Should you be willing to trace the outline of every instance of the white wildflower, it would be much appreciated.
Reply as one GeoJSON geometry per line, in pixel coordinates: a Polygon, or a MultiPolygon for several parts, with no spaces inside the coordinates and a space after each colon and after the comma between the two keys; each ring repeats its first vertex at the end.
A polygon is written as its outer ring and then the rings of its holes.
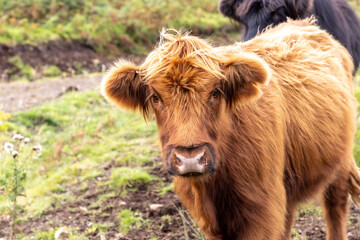
{"type": "Polygon", "coordinates": [[[14,140],[19,141],[23,140],[25,138],[20,134],[14,134],[13,137],[14,140]]]}
{"type": "Polygon", "coordinates": [[[42,146],[39,144],[33,147],[34,152],[35,151],[40,152],[42,151],[42,146]]]}
{"type": "Polygon", "coordinates": [[[26,144],[30,142],[30,139],[29,138],[25,138],[24,141],[25,145],[26,144]]]}
{"type": "Polygon", "coordinates": [[[14,159],[15,158],[17,157],[19,153],[16,151],[12,151],[12,155],[14,159]]]}
{"type": "Polygon", "coordinates": [[[7,141],[4,145],[4,149],[6,153],[11,153],[12,152],[14,148],[13,144],[12,144],[8,142],[7,141]]]}

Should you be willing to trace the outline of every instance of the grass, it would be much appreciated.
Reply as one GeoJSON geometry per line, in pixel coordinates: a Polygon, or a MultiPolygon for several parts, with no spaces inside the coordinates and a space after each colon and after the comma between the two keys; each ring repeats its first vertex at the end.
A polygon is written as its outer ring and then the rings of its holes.
{"type": "Polygon", "coordinates": [[[130,230],[142,228],[146,227],[146,224],[149,224],[149,221],[142,218],[141,213],[138,211],[133,212],[131,209],[123,209],[118,215],[119,226],[118,231],[121,233],[126,233],[130,231],[130,230]]]}
{"type": "MultiPolygon", "coordinates": [[[[356,134],[355,132],[354,148],[353,152],[354,158],[358,166],[360,166],[360,118],[358,117],[356,121],[357,127],[356,134]]],[[[358,102],[359,103],[360,103],[360,68],[354,78],[354,85],[355,91],[354,89],[355,96],[358,102]]],[[[360,104],[359,104],[357,110],[359,116],[360,114],[360,104]]]]}
{"type": "Polygon", "coordinates": [[[320,207],[313,204],[302,204],[299,209],[298,212],[298,216],[301,217],[312,216],[321,217],[322,215],[322,209],[320,207]]]}
{"type": "MultiPolygon", "coordinates": [[[[1,147],[10,137],[12,132],[20,132],[29,137],[43,146],[43,152],[40,157],[32,159],[26,168],[28,179],[26,186],[26,198],[21,199],[23,205],[29,213],[40,215],[54,200],[55,194],[62,194],[67,185],[97,178],[105,173],[98,167],[106,162],[124,166],[124,168],[114,168],[110,183],[114,188],[119,187],[125,188],[127,186],[135,187],[138,181],[145,184],[154,178],[143,171],[130,168],[136,166],[140,167],[153,161],[159,154],[156,141],[156,124],[152,121],[145,123],[139,114],[122,111],[107,103],[98,92],[95,90],[84,93],[69,93],[60,101],[54,101],[27,111],[14,114],[8,124],[9,130],[0,136],[1,147]],[[129,177],[125,178],[115,174],[133,174],[129,177]],[[140,156],[135,161],[135,156],[140,156]]],[[[0,206],[8,204],[0,195],[0,206]]],[[[0,160],[0,168],[5,169],[6,162],[0,160]]]]}
{"type": "Polygon", "coordinates": [[[33,80],[37,74],[35,69],[28,64],[24,64],[20,56],[14,56],[9,59],[9,63],[13,65],[14,67],[10,69],[9,73],[14,77],[12,78],[21,78],[23,77],[28,80],[33,80]]]}
{"type": "Polygon", "coordinates": [[[42,72],[45,77],[49,77],[61,75],[62,72],[61,71],[58,67],[54,65],[49,65],[51,66],[45,66],[42,68],[42,72]]]}
{"type": "Polygon", "coordinates": [[[139,186],[143,185],[147,185],[148,183],[154,179],[154,177],[149,174],[145,171],[137,168],[121,167],[122,168],[117,168],[113,169],[110,178],[110,186],[116,191],[120,191],[120,193],[125,194],[126,194],[126,189],[135,189],[139,186]]]}
{"type": "Polygon", "coordinates": [[[0,8],[0,43],[13,44],[27,43],[36,45],[42,42],[58,39],[72,40],[77,39],[83,39],[98,50],[113,53],[119,52],[144,53],[147,47],[154,44],[162,27],[181,28],[185,27],[198,32],[203,32],[212,34],[220,31],[229,24],[229,20],[219,14],[217,10],[218,0],[193,1],[189,0],[182,1],[156,0],[101,1],[97,0],[63,1],[57,0],[19,0],[15,1],[0,1],[0,8]]]}
{"type": "MultiPolygon", "coordinates": [[[[64,1],[58,0],[16,0],[14,1],[0,1],[0,44],[11,46],[26,44],[27,46],[21,47],[25,53],[21,57],[16,56],[4,66],[8,66],[4,74],[5,79],[26,81],[55,76],[65,75],[72,75],[76,73],[85,73],[89,71],[101,71],[98,67],[93,68],[83,60],[71,58],[64,68],[64,60],[56,61],[53,66],[36,66],[34,61],[29,60],[34,45],[40,47],[45,43],[53,41],[50,45],[58,46],[68,42],[78,42],[85,48],[91,48],[104,58],[116,58],[125,54],[146,55],[159,40],[159,32],[164,28],[186,29],[196,34],[210,36],[211,39],[224,39],[224,35],[229,36],[226,41],[232,41],[228,39],[240,40],[240,36],[228,18],[221,15],[217,10],[218,0],[205,0],[201,1],[183,0],[128,0],[124,1],[100,0],[79,0],[75,1],[69,0],[64,1]],[[231,31],[237,34],[225,34],[231,31]]],[[[44,65],[49,64],[42,57],[39,61],[44,65]]]]}
{"type": "Polygon", "coordinates": [[[195,222],[187,212],[179,208],[177,208],[178,211],[181,217],[182,223],[184,230],[184,235],[186,240],[190,240],[189,233],[190,232],[194,233],[195,237],[195,239],[202,240],[206,240],[206,239],[203,233],[200,231],[195,222]]]}

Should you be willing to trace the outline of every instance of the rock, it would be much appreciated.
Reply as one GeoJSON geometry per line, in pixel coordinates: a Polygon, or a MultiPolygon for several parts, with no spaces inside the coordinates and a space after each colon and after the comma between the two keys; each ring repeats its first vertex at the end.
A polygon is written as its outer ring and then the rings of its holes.
{"type": "Polygon", "coordinates": [[[125,234],[123,233],[117,233],[116,235],[115,233],[115,238],[116,240],[120,240],[127,239],[125,234]]]}
{"type": "Polygon", "coordinates": [[[85,207],[79,207],[80,210],[84,212],[87,212],[89,210],[85,207]]]}
{"type": "Polygon", "coordinates": [[[156,210],[164,206],[163,204],[150,204],[150,206],[149,206],[151,210],[156,210]]]}
{"type": "Polygon", "coordinates": [[[54,239],[56,240],[59,239],[67,239],[69,236],[69,232],[66,227],[62,227],[56,231],[54,235],[54,239]]]}

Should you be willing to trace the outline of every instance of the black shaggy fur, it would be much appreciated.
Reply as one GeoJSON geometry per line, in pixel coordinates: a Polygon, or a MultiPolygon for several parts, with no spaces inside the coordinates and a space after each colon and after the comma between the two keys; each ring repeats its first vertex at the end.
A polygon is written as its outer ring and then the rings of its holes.
{"type": "Polygon", "coordinates": [[[252,38],[258,33],[270,25],[276,25],[285,21],[287,17],[294,19],[302,19],[313,15],[318,19],[318,24],[321,28],[326,30],[345,46],[353,58],[355,67],[354,74],[359,66],[360,58],[360,21],[356,14],[346,0],[221,0],[219,6],[220,12],[226,16],[244,24],[245,26],[245,32],[243,36],[243,40],[248,40],[252,38]]]}

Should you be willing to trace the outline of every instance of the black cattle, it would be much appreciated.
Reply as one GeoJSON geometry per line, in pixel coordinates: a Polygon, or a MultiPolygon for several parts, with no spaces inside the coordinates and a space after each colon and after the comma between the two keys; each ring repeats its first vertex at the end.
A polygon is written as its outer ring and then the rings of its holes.
{"type": "Polygon", "coordinates": [[[312,15],[316,17],[321,28],[326,30],[345,46],[353,58],[354,66],[354,74],[360,63],[360,21],[356,14],[346,0],[220,0],[219,9],[221,13],[228,17],[244,24],[245,26],[245,31],[243,36],[243,40],[249,40],[255,36],[269,25],[276,25],[285,21],[287,17],[294,19],[303,19],[312,15]]]}

